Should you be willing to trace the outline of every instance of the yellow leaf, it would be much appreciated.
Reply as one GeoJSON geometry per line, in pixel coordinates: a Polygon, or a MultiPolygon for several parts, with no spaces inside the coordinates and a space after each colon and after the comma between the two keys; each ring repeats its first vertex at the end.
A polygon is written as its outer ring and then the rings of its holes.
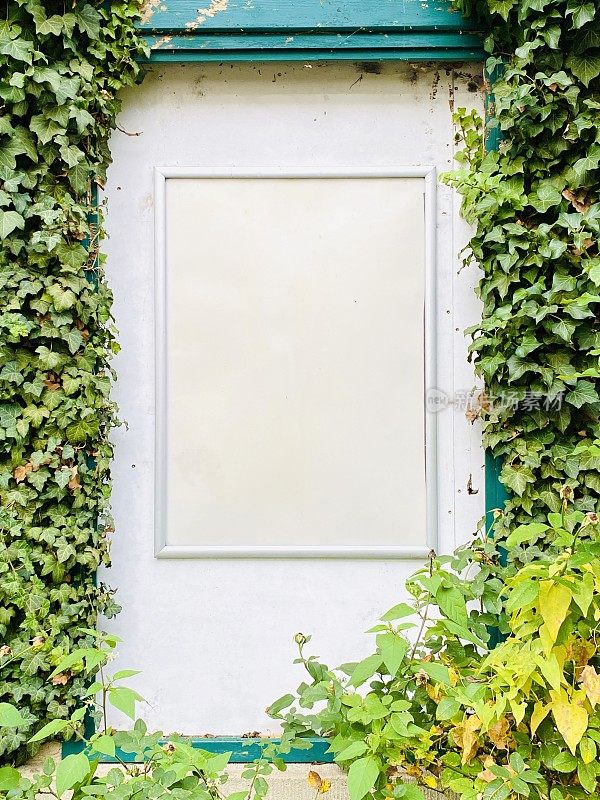
{"type": "Polygon", "coordinates": [[[454,687],[459,683],[460,677],[459,673],[453,667],[449,667],[448,671],[450,680],[451,686],[454,687]]]}
{"type": "Polygon", "coordinates": [[[483,758],[483,763],[484,769],[477,776],[477,778],[484,781],[484,782],[489,783],[495,780],[497,776],[491,771],[490,766],[497,766],[493,758],[489,755],[483,758]]]}
{"type": "Polygon", "coordinates": [[[585,691],[587,697],[593,708],[600,702],[600,677],[593,666],[587,665],[581,670],[581,674],[579,679],[585,691]]]}
{"type": "Polygon", "coordinates": [[[456,743],[462,750],[462,761],[463,765],[469,763],[476,754],[479,746],[479,740],[477,733],[481,726],[481,721],[477,715],[472,715],[452,730],[453,737],[456,743]]]}
{"type": "Polygon", "coordinates": [[[488,729],[487,734],[492,743],[499,749],[504,750],[508,750],[510,749],[509,745],[513,742],[512,736],[510,734],[510,725],[507,717],[503,715],[497,722],[488,729]]]}
{"type": "Polygon", "coordinates": [[[315,771],[311,770],[308,774],[307,781],[308,785],[315,789],[320,790],[323,782],[321,776],[315,771]]]}
{"type": "Polygon", "coordinates": [[[25,464],[16,467],[13,473],[16,483],[21,483],[34,468],[33,463],[30,461],[25,464]]]}
{"type": "Polygon", "coordinates": [[[439,703],[443,696],[442,689],[441,685],[433,685],[428,683],[425,688],[428,695],[434,702],[439,703]]]}
{"type": "Polygon", "coordinates": [[[558,729],[573,755],[575,755],[577,746],[587,730],[588,724],[588,713],[582,706],[564,701],[560,701],[552,703],[552,712],[558,729]]]}
{"type": "Polygon", "coordinates": [[[323,794],[328,792],[330,790],[331,786],[331,781],[327,779],[322,779],[321,785],[319,788],[319,794],[323,794]]]}
{"type": "Polygon", "coordinates": [[[422,779],[424,784],[427,786],[432,789],[437,789],[438,784],[436,778],[432,775],[425,775],[422,779]]]}
{"type": "Polygon", "coordinates": [[[510,700],[510,706],[517,726],[522,722],[525,716],[527,709],[527,702],[518,703],[514,700],[510,700]]]}
{"type": "Polygon", "coordinates": [[[552,641],[555,642],[561,626],[565,620],[568,613],[572,598],[572,591],[568,587],[549,581],[544,581],[540,584],[539,597],[539,609],[547,630],[552,641]]]}
{"type": "Polygon", "coordinates": [[[540,702],[536,702],[531,718],[530,725],[531,735],[534,736],[538,728],[541,723],[547,716],[551,709],[551,705],[544,705],[540,702]]]}

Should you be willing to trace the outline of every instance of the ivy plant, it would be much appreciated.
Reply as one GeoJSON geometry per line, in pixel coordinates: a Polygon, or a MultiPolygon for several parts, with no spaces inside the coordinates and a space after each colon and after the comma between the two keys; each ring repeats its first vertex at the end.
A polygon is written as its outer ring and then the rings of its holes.
{"type": "Polygon", "coordinates": [[[98,566],[108,563],[110,524],[108,510],[111,446],[108,435],[117,418],[110,394],[112,375],[110,359],[117,349],[111,315],[111,293],[104,280],[103,258],[98,249],[103,235],[101,210],[95,206],[96,189],[102,186],[110,159],[108,142],[119,107],[118,90],[139,80],[137,57],[144,51],[133,26],[141,4],[136,0],[122,2],[9,0],[0,11],[0,700],[18,705],[25,724],[0,731],[0,759],[21,758],[28,752],[27,740],[48,721],[67,718],[85,689],[84,677],[69,667],[57,673],[54,667],[89,638],[80,628],[94,628],[99,611],[110,617],[118,609],[108,589],[94,580],[98,566]]]}
{"type": "MultiPolygon", "coordinates": [[[[595,4],[586,0],[459,0],[459,8],[478,17],[487,32],[490,105],[486,131],[479,116],[461,109],[458,119],[464,144],[460,168],[444,178],[463,195],[463,215],[475,228],[466,256],[467,263],[476,262],[483,273],[478,290],[483,304],[482,321],[470,329],[473,365],[486,386],[473,412],[484,420],[484,443],[502,463],[500,478],[512,494],[499,524],[507,536],[514,525],[527,523],[559,510],[559,491],[571,491],[576,508],[583,511],[597,511],[600,494],[600,451],[592,444],[600,432],[599,360],[600,350],[600,205],[598,191],[600,172],[600,17],[595,4]]],[[[508,553],[509,559],[535,560],[554,537],[549,532],[532,541],[526,552],[508,553]]]]}

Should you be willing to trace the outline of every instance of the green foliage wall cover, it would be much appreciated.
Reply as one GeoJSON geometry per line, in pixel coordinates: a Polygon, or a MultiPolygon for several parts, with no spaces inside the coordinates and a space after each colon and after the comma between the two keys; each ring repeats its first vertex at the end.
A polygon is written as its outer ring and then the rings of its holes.
{"type": "MultiPolygon", "coordinates": [[[[115,613],[110,591],[94,583],[95,568],[108,560],[109,431],[116,418],[110,398],[110,357],[116,349],[110,314],[110,293],[103,281],[99,244],[101,220],[94,221],[93,185],[101,182],[110,158],[107,143],[118,109],[117,90],[138,80],[135,58],[143,50],[133,30],[139,2],[9,0],[3,8],[0,26],[0,500],[0,700],[17,704],[31,724],[0,735],[0,758],[23,754],[22,744],[49,719],[67,718],[85,687],[76,666],[50,677],[69,652],[86,643],[80,627],[93,627],[98,612],[115,613]]],[[[480,289],[484,305],[483,321],[473,330],[472,355],[487,387],[477,412],[484,418],[486,445],[505,462],[501,477],[513,494],[497,527],[506,537],[520,525],[540,521],[536,532],[521,542],[511,539],[507,577],[557,544],[551,526],[540,524],[568,498],[582,512],[596,509],[600,492],[598,357],[600,350],[600,206],[597,187],[600,168],[600,22],[594,2],[583,0],[459,0],[464,12],[481,16],[491,57],[495,118],[503,137],[500,151],[486,154],[476,116],[462,114],[466,147],[463,166],[447,179],[464,195],[464,214],[477,227],[470,247],[484,274],[480,289]]]]}
{"type": "MultiPolygon", "coordinates": [[[[592,445],[599,433],[598,357],[600,353],[600,208],[598,189],[600,173],[600,14],[591,0],[459,0],[462,12],[478,15],[487,31],[488,74],[494,76],[490,117],[500,139],[499,150],[487,153],[476,116],[462,112],[466,148],[461,168],[446,179],[463,194],[463,214],[476,227],[468,258],[477,261],[484,272],[479,291],[484,304],[482,323],[473,327],[471,348],[477,371],[485,380],[486,392],[477,411],[485,421],[485,445],[504,461],[501,479],[513,494],[498,525],[507,534],[514,525],[560,510],[560,491],[570,493],[579,511],[595,511],[600,493],[600,450],[592,445]]],[[[540,534],[539,540],[511,552],[512,557],[526,562],[536,559],[550,540],[540,534]]]]}
{"type": "Polygon", "coordinates": [[[22,744],[49,719],[67,717],[83,688],[83,679],[69,670],[49,678],[56,664],[85,638],[77,629],[94,626],[99,610],[110,616],[116,608],[109,591],[93,580],[97,567],[108,560],[109,521],[106,517],[112,449],[107,436],[115,420],[115,409],[109,397],[111,383],[110,358],[117,348],[111,324],[111,294],[103,280],[102,257],[97,254],[102,222],[93,203],[93,188],[102,183],[109,160],[108,140],[119,106],[117,91],[138,78],[136,58],[141,51],[134,29],[138,0],[124,2],[11,0],[0,9],[0,701],[16,703],[31,724],[0,734],[0,760],[15,751],[24,756],[22,744]]]}

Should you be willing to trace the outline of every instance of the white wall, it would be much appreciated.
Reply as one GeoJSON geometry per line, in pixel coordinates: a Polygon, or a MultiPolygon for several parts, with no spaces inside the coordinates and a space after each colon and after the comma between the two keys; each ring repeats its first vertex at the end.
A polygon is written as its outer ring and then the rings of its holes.
{"type": "MultiPolygon", "coordinates": [[[[481,107],[481,94],[471,91],[476,67],[460,73],[421,66],[383,65],[378,75],[356,65],[267,65],[194,65],[154,68],[143,85],[127,93],[119,125],[133,136],[117,131],[111,141],[114,158],[107,188],[109,241],[105,244],[122,350],[115,362],[119,376],[115,394],[128,425],[115,433],[114,506],[113,569],[101,578],[117,588],[123,612],[107,626],[124,638],[119,664],[143,669],[135,684],[149,702],[143,713],[151,725],[192,734],[238,734],[271,729],[263,708],[302,679],[301,669],[290,665],[295,653],[292,637],[296,631],[313,634],[312,650],[334,664],[367,655],[371,641],[362,632],[402,595],[404,579],[420,565],[416,561],[298,560],[155,560],[153,551],[154,429],[153,166],[346,166],[435,165],[441,172],[452,167],[455,144],[450,112],[454,106],[481,107]]],[[[474,384],[462,330],[478,317],[478,305],[472,290],[477,278],[474,268],[460,272],[459,251],[469,236],[458,218],[458,199],[445,186],[438,187],[437,386],[449,396],[466,394],[474,384]]],[[[468,423],[461,403],[437,414],[439,445],[439,550],[447,552],[470,536],[483,512],[483,462],[479,431],[468,423]],[[477,495],[466,492],[470,475],[477,495]]]]}

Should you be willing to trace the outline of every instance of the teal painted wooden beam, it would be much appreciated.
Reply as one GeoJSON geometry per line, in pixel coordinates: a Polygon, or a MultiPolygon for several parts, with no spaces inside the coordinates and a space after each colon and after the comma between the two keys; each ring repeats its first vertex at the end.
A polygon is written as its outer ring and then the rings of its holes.
{"type": "Polygon", "coordinates": [[[484,57],[482,42],[473,23],[451,9],[451,0],[297,0],[293,3],[271,0],[147,0],[139,28],[151,49],[150,62],[229,61],[406,60],[481,61],[484,57]]]}
{"type": "Polygon", "coordinates": [[[176,30],[185,31],[224,31],[228,32],[277,31],[354,31],[360,29],[368,31],[422,30],[474,30],[477,26],[473,21],[465,20],[458,11],[453,11],[450,0],[296,0],[292,3],[287,0],[147,0],[140,25],[142,30],[164,33],[176,30]]]}
{"type": "Polygon", "coordinates": [[[446,63],[478,62],[483,59],[479,51],[458,49],[443,51],[438,49],[418,50],[395,50],[383,51],[375,49],[363,50],[310,50],[298,51],[264,50],[260,51],[241,49],[214,52],[202,50],[159,51],[152,54],[149,63],[185,63],[192,62],[201,63],[216,62],[220,63],[243,62],[265,63],[270,62],[301,62],[350,61],[358,62],[377,61],[399,61],[420,62],[440,61],[446,63]]]}
{"type": "MultiPolygon", "coordinates": [[[[207,738],[191,736],[190,740],[194,748],[205,750],[213,754],[232,752],[230,763],[249,763],[260,757],[264,745],[275,740],[259,738],[221,737],[207,738]]],[[[325,738],[306,738],[309,746],[305,749],[296,748],[281,756],[282,760],[287,763],[333,763],[333,756],[328,751],[330,742],[325,738]]],[[[115,759],[98,753],[95,758],[104,763],[119,763],[117,762],[133,763],[137,761],[135,754],[118,749],[115,759]]],[[[62,757],[84,751],[84,744],[79,741],[72,740],[62,743],[62,757]]]]}

